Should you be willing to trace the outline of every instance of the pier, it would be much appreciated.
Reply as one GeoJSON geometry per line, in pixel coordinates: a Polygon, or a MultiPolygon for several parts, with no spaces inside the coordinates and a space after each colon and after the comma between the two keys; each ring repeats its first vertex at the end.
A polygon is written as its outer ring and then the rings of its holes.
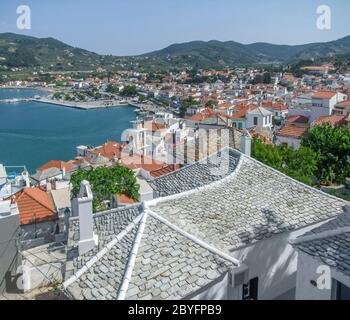
{"type": "Polygon", "coordinates": [[[12,99],[0,99],[0,104],[14,104],[16,103],[27,102],[35,99],[27,98],[14,98],[12,99]]]}

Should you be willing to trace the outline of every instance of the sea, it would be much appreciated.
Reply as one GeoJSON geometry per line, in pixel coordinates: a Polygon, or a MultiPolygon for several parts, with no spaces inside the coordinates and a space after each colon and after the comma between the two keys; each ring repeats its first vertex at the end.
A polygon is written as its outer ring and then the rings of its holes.
{"type": "MultiPolygon", "coordinates": [[[[0,103],[0,163],[9,166],[26,166],[30,173],[34,173],[38,167],[50,160],[66,160],[74,159],[76,152],[76,147],[80,145],[87,145],[98,146],[107,141],[120,141],[122,132],[132,126],[131,121],[136,119],[135,108],[128,106],[123,106],[104,109],[82,110],[37,102],[22,102],[11,104],[0,103]]],[[[46,95],[45,91],[30,89],[0,89],[0,99],[27,98],[37,95],[46,95]]]]}

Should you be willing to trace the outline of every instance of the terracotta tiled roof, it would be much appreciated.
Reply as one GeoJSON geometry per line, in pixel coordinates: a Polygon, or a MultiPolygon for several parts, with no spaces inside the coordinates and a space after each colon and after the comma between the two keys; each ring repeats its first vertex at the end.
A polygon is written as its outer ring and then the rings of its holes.
{"type": "Polygon", "coordinates": [[[163,162],[155,160],[149,157],[146,157],[142,155],[135,154],[131,156],[129,155],[123,154],[121,160],[121,164],[127,167],[132,170],[138,169],[141,168],[150,173],[152,176],[157,177],[174,171],[178,169],[178,167],[173,165],[169,165],[163,162]]]}
{"type": "Polygon", "coordinates": [[[73,165],[71,162],[67,162],[59,160],[52,160],[50,161],[38,168],[36,169],[39,171],[43,171],[47,169],[54,168],[56,168],[60,170],[63,170],[63,167],[66,171],[70,171],[71,170],[73,165]]]}
{"type": "Polygon", "coordinates": [[[117,199],[119,204],[134,204],[138,202],[124,194],[119,194],[118,196],[117,194],[117,199]]]}
{"type": "Polygon", "coordinates": [[[300,68],[303,70],[325,70],[329,69],[328,67],[324,66],[307,66],[300,68]]]}
{"type": "Polygon", "coordinates": [[[331,124],[333,127],[339,125],[345,124],[345,120],[346,116],[340,115],[333,115],[329,116],[321,116],[314,121],[313,124],[314,125],[319,125],[327,123],[331,124]]]}
{"type": "Polygon", "coordinates": [[[305,124],[308,123],[309,119],[310,118],[300,115],[296,115],[298,116],[291,116],[286,118],[286,122],[291,123],[301,123],[305,124]]]}
{"type": "Polygon", "coordinates": [[[150,172],[150,173],[152,177],[160,177],[164,175],[168,174],[177,170],[180,169],[180,165],[167,165],[163,167],[154,171],[150,172]]]}
{"type": "Polygon", "coordinates": [[[168,128],[169,127],[165,124],[155,122],[151,121],[148,121],[144,123],[144,128],[153,132],[157,132],[156,131],[168,128]]]}
{"type": "Polygon", "coordinates": [[[277,135],[282,136],[292,137],[297,138],[301,138],[308,130],[308,128],[306,127],[302,127],[290,125],[287,125],[278,131],[277,135]]]}
{"type": "Polygon", "coordinates": [[[231,118],[234,119],[242,119],[246,117],[246,113],[253,110],[257,109],[259,107],[258,105],[250,104],[248,105],[242,105],[236,106],[235,110],[238,110],[232,114],[231,118]]]}
{"type": "Polygon", "coordinates": [[[218,114],[216,112],[210,109],[203,109],[201,112],[192,116],[186,117],[187,120],[194,121],[201,121],[208,117],[218,114]]]}
{"type": "Polygon", "coordinates": [[[317,99],[330,99],[338,93],[331,91],[319,91],[321,92],[317,92],[313,94],[312,98],[317,99]]]}
{"type": "Polygon", "coordinates": [[[97,154],[99,154],[105,157],[106,158],[111,159],[115,157],[120,158],[123,146],[123,145],[117,142],[112,141],[108,141],[100,147],[96,148],[92,151],[92,153],[97,154]]]}
{"type": "Polygon", "coordinates": [[[19,211],[20,217],[20,224],[25,225],[32,224],[36,222],[40,222],[49,221],[57,219],[57,214],[50,194],[46,192],[39,188],[25,188],[17,193],[11,198],[12,202],[17,203],[19,211]]]}
{"type": "Polygon", "coordinates": [[[288,105],[282,104],[273,104],[271,108],[274,110],[280,111],[284,110],[288,110],[288,105]]]}
{"type": "Polygon", "coordinates": [[[350,106],[350,99],[337,103],[337,107],[338,105],[341,106],[350,106]]]}
{"type": "Polygon", "coordinates": [[[232,104],[228,103],[222,103],[218,105],[214,108],[222,110],[226,110],[233,106],[232,104]]]}

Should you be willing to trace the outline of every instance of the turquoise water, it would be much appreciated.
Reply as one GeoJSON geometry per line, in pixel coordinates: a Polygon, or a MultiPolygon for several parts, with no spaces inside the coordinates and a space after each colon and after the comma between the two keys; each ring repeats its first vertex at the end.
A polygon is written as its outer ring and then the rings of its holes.
{"type": "MultiPolygon", "coordinates": [[[[120,141],[121,133],[126,129],[131,127],[130,121],[135,119],[134,107],[121,107],[97,110],[80,110],[34,102],[13,104],[0,104],[0,163],[7,165],[25,165],[32,174],[37,167],[52,159],[63,160],[74,159],[77,145],[99,145],[108,140],[120,141]]],[[[0,99],[27,97],[35,95],[37,91],[24,90],[17,92],[0,89],[0,99]]]]}
{"type": "Polygon", "coordinates": [[[38,90],[34,89],[28,89],[0,89],[0,100],[3,99],[22,98],[28,98],[33,97],[36,95],[45,95],[47,94],[43,91],[38,90]]]}

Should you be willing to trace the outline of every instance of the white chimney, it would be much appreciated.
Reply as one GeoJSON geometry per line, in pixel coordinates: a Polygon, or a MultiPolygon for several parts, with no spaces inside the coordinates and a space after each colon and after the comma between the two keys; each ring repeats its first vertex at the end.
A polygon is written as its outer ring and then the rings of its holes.
{"type": "Polygon", "coordinates": [[[244,154],[250,157],[251,155],[251,148],[252,140],[251,136],[247,130],[244,130],[243,134],[241,138],[240,145],[240,151],[244,154]]]}
{"type": "Polygon", "coordinates": [[[22,178],[23,178],[25,183],[25,187],[30,187],[30,184],[29,175],[27,171],[24,171],[22,174],[22,178]]]}
{"type": "Polygon", "coordinates": [[[90,185],[88,181],[82,181],[80,185],[80,189],[79,194],[77,199],[74,199],[78,215],[79,215],[80,232],[79,249],[79,256],[93,249],[98,243],[98,236],[93,231],[93,206],[92,208],[93,197],[90,185]]]}

